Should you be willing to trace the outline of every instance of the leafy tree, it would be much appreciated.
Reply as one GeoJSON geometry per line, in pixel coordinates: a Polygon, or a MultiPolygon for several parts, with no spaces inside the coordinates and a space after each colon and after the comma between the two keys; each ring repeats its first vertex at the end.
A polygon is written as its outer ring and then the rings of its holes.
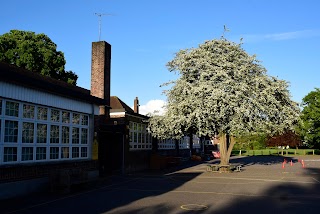
{"type": "Polygon", "coordinates": [[[284,133],[273,136],[268,137],[267,142],[266,141],[267,146],[272,147],[284,146],[297,147],[302,145],[302,143],[300,137],[296,132],[289,130],[285,132],[284,133]]]}
{"type": "Polygon", "coordinates": [[[257,149],[262,149],[266,148],[266,141],[267,139],[265,134],[263,133],[258,133],[256,134],[248,134],[237,137],[236,142],[236,146],[235,144],[234,148],[239,149],[252,149],[250,150],[257,149]]]}
{"type": "Polygon", "coordinates": [[[41,74],[47,76],[70,83],[71,84],[75,85],[78,77],[74,72],[70,71],[65,71],[65,63],[66,63],[63,52],[57,50],[57,45],[51,41],[49,37],[44,34],[36,34],[33,32],[29,31],[11,30],[11,31],[0,36],[0,61],[9,63],[41,74]]]}
{"type": "Polygon", "coordinates": [[[163,138],[179,138],[189,132],[193,132],[199,136],[207,136],[211,138],[218,133],[226,134],[225,141],[220,143],[221,164],[228,164],[231,152],[235,142],[230,140],[230,136],[236,137],[258,133],[273,134],[278,133],[292,126],[299,116],[298,104],[290,100],[287,82],[267,75],[266,70],[255,57],[248,54],[242,49],[241,44],[232,43],[223,37],[222,38],[204,42],[198,47],[179,51],[172,61],[168,62],[167,66],[170,72],[177,72],[179,76],[178,80],[163,84],[167,86],[171,84],[171,88],[164,92],[167,96],[166,113],[162,116],[151,117],[149,127],[154,137],[163,138]]]}
{"type": "Polygon", "coordinates": [[[319,88],[315,88],[315,90],[310,92],[310,93],[303,98],[302,103],[303,111],[302,109],[301,119],[300,130],[303,137],[303,140],[311,147],[319,147],[320,145],[320,90],[319,88]]]}

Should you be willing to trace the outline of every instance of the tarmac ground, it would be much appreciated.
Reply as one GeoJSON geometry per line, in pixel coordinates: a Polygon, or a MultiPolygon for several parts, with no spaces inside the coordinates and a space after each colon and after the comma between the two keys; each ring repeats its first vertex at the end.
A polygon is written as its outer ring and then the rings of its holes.
{"type": "Polygon", "coordinates": [[[60,214],[69,213],[88,213],[92,214],[105,213],[197,213],[282,213],[320,213],[320,156],[301,156],[293,157],[271,156],[251,156],[241,157],[237,156],[231,158],[230,162],[243,165],[241,172],[220,173],[207,171],[207,165],[217,164],[219,160],[213,160],[205,162],[189,162],[177,167],[159,171],[148,171],[123,175],[115,175],[99,180],[84,187],[75,189],[70,194],[52,194],[46,193],[33,195],[7,200],[0,201],[0,213],[43,213],[47,214],[54,213],[60,214]]]}

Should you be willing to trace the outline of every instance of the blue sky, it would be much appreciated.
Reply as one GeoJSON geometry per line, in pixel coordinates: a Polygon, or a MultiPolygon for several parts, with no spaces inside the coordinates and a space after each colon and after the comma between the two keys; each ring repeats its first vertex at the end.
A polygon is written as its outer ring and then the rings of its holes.
{"type": "Polygon", "coordinates": [[[0,34],[6,33],[13,29],[33,31],[37,33],[46,33],[57,45],[59,50],[64,52],[67,63],[65,68],[79,74],[78,86],[90,89],[91,43],[99,39],[98,17],[94,13],[112,14],[112,16],[102,16],[101,40],[105,40],[112,45],[111,94],[119,97],[131,107],[134,99],[138,95],[142,110],[156,107],[160,102],[151,102],[155,100],[165,100],[166,98],[162,93],[163,88],[158,87],[163,83],[177,77],[167,70],[165,64],[173,58],[175,53],[181,49],[196,47],[204,41],[219,38],[223,32],[224,24],[231,30],[226,35],[227,39],[238,42],[243,38],[243,47],[249,54],[256,54],[262,65],[268,70],[268,74],[290,82],[290,90],[293,100],[300,102],[304,96],[316,87],[320,87],[320,79],[318,75],[320,56],[319,52],[320,48],[320,1],[313,0],[180,0],[47,0],[11,0],[1,2],[0,25],[0,34]]]}

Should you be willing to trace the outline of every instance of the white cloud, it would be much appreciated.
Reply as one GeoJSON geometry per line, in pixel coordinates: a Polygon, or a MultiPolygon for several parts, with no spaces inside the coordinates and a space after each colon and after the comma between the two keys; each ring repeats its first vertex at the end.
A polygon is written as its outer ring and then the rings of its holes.
{"type": "Polygon", "coordinates": [[[317,37],[320,36],[320,30],[302,30],[300,31],[295,31],[278,33],[268,34],[252,34],[244,35],[242,36],[245,43],[246,42],[257,42],[265,40],[271,40],[275,41],[288,40],[296,39],[305,38],[317,37]]]}
{"type": "Polygon", "coordinates": [[[153,113],[157,112],[156,115],[162,115],[164,114],[164,110],[163,106],[167,103],[163,100],[151,100],[147,102],[148,103],[144,105],[140,105],[139,109],[139,113],[145,115],[149,113],[155,114],[153,113]]]}

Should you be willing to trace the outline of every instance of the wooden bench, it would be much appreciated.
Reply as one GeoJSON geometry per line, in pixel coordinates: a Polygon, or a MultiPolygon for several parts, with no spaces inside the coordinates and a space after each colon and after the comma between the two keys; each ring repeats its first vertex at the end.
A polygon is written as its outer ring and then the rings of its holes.
{"type": "Polygon", "coordinates": [[[231,164],[223,165],[219,164],[217,165],[207,165],[207,171],[214,171],[212,172],[218,171],[222,168],[226,169],[226,171],[234,171],[241,172],[242,165],[240,164],[231,164]]]}

